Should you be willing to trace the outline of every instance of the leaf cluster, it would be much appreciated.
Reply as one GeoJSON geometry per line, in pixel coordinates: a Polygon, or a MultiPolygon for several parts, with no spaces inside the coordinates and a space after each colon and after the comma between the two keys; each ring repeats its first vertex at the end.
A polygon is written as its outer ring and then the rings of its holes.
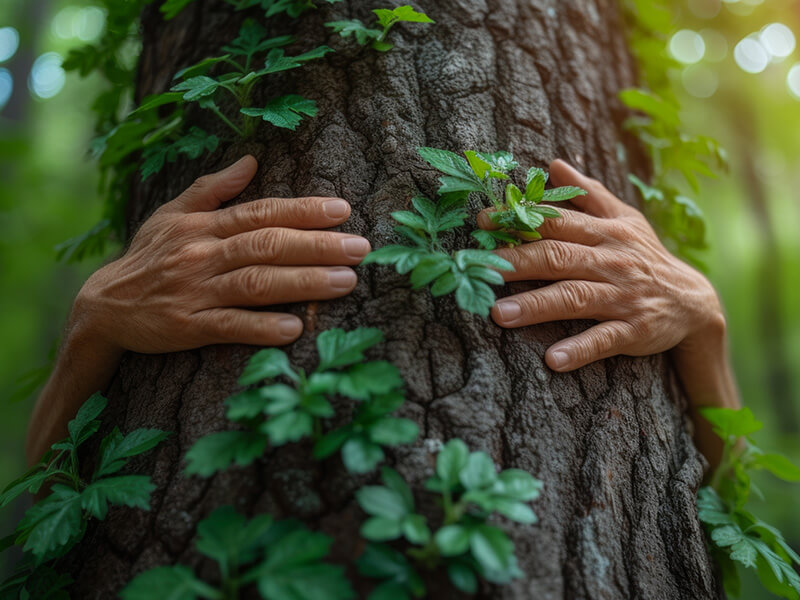
{"type": "Polygon", "coordinates": [[[181,565],[158,567],[137,575],[121,593],[122,600],[149,600],[157,598],[224,600],[238,598],[240,590],[246,586],[255,586],[261,598],[268,600],[293,600],[300,598],[334,600],[351,600],[355,595],[341,568],[323,561],[330,551],[331,539],[323,534],[311,531],[294,521],[274,521],[270,515],[260,515],[248,520],[228,505],[217,509],[198,525],[198,534],[195,544],[196,549],[218,566],[220,576],[218,585],[211,585],[199,578],[191,568],[181,565]]]}
{"type": "Polygon", "coordinates": [[[642,87],[623,90],[619,96],[622,102],[637,114],[626,121],[626,126],[649,149],[654,171],[653,180],[649,185],[632,175],[631,180],[642,194],[643,210],[668,248],[698,266],[703,267],[696,253],[707,248],[705,220],[701,211],[690,197],[680,191],[678,183],[682,179],[696,195],[699,191],[699,176],[715,177],[716,173],[727,169],[727,158],[724,151],[715,140],[704,136],[691,135],[685,131],[680,119],[680,105],[674,93],[669,73],[680,66],[668,57],[664,49],[673,28],[671,6],[667,0],[626,0],[625,4],[631,49],[637,60],[643,81],[642,87]]]}
{"type": "Polygon", "coordinates": [[[505,282],[499,271],[514,270],[512,265],[492,252],[499,244],[516,245],[522,240],[535,240],[541,237],[536,231],[547,218],[557,218],[561,215],[556,209],[543,203],[565,201],[586,193],[578,187],[545,188],[548,178],[546,171],[536,168],[528,170],[524,192],[510,181],[510,173],[519,166],[510,152],[481,153],[468,150],[463,157],[449,151],[425,147],[417,149],[424,160],[443,174],[440,178],[439,200],[435,203],[424,197],[417,197],[412,200],[413,211],[399,211],[392,214],[393,219],[400,224],[394,229],[412,245],[391,245],[378,249],[367,256],[363,264],[375,263],[394,266],[399,274],[409,274],[414,289],[430,285],[431,293],[437,297],[455,292],[457,304],[463,309],[487,317],[495,301],[495,295],[490,285],[501,285],[505,282]],[[491,218],[498,230],[476,230],[472,234],[482,248],[446,252],[441,242],[442,235],[462,227],[467,219],[467,202],[471,193],[479,193],[494,204],[491,218]],[[506,182],[502,201],[496,188],[498,182],[506,182]]]}
{"type": "Polygon", "coordinates": [[[221,432],[201,438],[187,453],[187,473],[207,477],[233,464],[240,466],[248,465],[262,455],[268,446],[277,446],[311,437],[315,442],[313,452],[316,459],[325,459],[340,450],[345,467],[352,473],[367,473],[385,458],[383,447],[412,443],[420,431],[414,421],[391,416],[404,402],[402,377],[396,367],[385,361],[365,361],[364,352],[382,341],[384,336],[378,329],[358,329],[348,332],[333,328],[322,333],[316,339],[319,361],[317,369],[310,373],[292,367],[285,353],[277,349],[262,350],[252,357],[239,380],[241,386],[262,385],[233,396],[226,401],[228,419],[242,426],[242,430],[221,432]],[[323,434],[323,423],[337,415],[330,400],[336,397],[348,398],[357,402],[353,417],[343,426],[323,434]],[[274,382],[281,377],[286,383],[274,382]]]}
{"type": "Polygon", "coordinates": [[[759,579],[766,589],[781,597],[796,600],[800,597],[800,579],[793,565],[800,565],[800,557],[786,542],[781,532],[755,516],[747,507],[751,491],[759,492],[750,479],[753,471],[766,470],[784,481],[800,482],[800,469],[782,454],[764,452],[755,445],[751,436],[764,426],[747,407],[737,410],[722,408],[704,408],[701,414],[714,426],[714,431],[724,442],[723,456],[708,485],[699,491],[697,504],[699,518],[705,525],[715,559],[720,565],[726,591],[733,596],[739,596],[740,587],[737,565],[756,570],[759,579]]]}
{"type": "Polygon", "coordinates": [[[425,14],[415,10],[409,5],[404,5],[393,9],[376,9],[372,11],[376,16],[376,23],[372,26],[367,26],[361,20],[355,19],[329,22],[324,25],[331,29],[334,33],[338,33],[342,38],[352,38],[361,46],[369,45],[373,49],[382,52],[387,52],[395,46],[387,40],[388,35],[395,25],[402,22],[415,23],[435,23],[432,19],[425,14]]]}
{"type": "Polygon", "coordinates": [[[499,472],[491,459],[485,452],[470,452],[462,440],[454,439],[447,443],[437,455],[436,474],[426,482],[426,489],[436,494],[442,511],[438,529],[432,531],[425,517],[415,512],[415,500],[408,485],[397,472],[386,467],[382,471],[383,486],[367,486],[358,491],[356,496],[361,507],[371,517],[362,525],[361,535],[372,543],[359,560],[359,571],[365,575],[383,580],[370,599],[423,597],[426,588],[411,561],[429,569],[443,566],[457,589],[469,593],[477,592],[478,576],[500,585],[522,575],[517,566],[513,543],[503,530],[487,521],[495,514],[521,524],[536,523],[536,517],[528,503],[540,495],[541,483],[526,472],[516,469],[499,472]],[[411,546],[404,555],[380,543],[402,539],[411,546]]]}
{"type": "Polygon", "coordinates": [[[100,426],[98,418],[108,403],[101,394],[95,394],[81,407],[76,416],[68,425],[68,437],[52,446],[39,463],[5,488],[0,496],[0,507],[4,507],[25,492],[36,494],[45,489],[50,489],[48,495],[30,508],[19,523],[14,534],[3,540],[2,549],[18,544],[27,555],[18,572],[3,584],[2,590],[17,593],[39,579],[39,572],[44,563],[62,557],[82,539],[89,518],[105,519],[110,506],[126,506],[148,510],[150,496],[155,487],[148,476],[132,475],[119,475],[130,459],[152,449],[167,437],[166,433],[153,429],[138,429],[125,436],[116,428],[101,441],[98,461],[90,479],[84,480],[81,475],[77,450],[96,434],[100,426]]]}

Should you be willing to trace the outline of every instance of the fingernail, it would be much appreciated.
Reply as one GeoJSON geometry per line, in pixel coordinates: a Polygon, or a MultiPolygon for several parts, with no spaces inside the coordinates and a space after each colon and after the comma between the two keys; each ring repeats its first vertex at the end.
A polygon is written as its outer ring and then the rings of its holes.
{"type": "Polygon", "coordinates": [[[505,322],[512,322],[521,316],[522,310],[520,304],[515,301],[502,301],[497,304],[497,310],[502,321],[505,322]]]}
{"type": "Polygon", "coordinates": [[[357,279],[355,272],[350,269],[337,269],[331,271],[329,275],[329,282],[332,288],[337,291],[350,290],[355,286],[357,279]]]}
{"type": "Polygon", "coordinates": [[[555,369],[560,369],[566,367],[569,363],[569,356],[567,352],[562,350],[557,350],[551,353],[550,358],[551,367],[555,369]]]}
{"type": "Polygon", "coordinates": [[[296,339],[302,332],[303,327],[302,323],[299,319],[292,317],[286,317],[279,320],[278,329],[281,336],[286,339],[296,339]]]}
{"type": "Polygon", "coordinates": [[[349,205],[346,201],[339,199],[335,199],[324,202],[323,209],[327,217],[336,219],[341,218],[347,215],[349,209],[349,205]]]}
{"type": "Polygon", "coordinates": [[[371,246],[368,240],[360,237],[354,237],[350,238],[347,238],[342,241],[342,247],[345,254],[350,258],[359,259],[363,258],[370,251],[371,246]]]}

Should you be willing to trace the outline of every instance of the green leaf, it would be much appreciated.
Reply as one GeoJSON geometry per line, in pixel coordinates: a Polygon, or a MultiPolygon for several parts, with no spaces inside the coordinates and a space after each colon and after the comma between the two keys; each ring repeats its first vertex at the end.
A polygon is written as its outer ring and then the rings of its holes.
{"type": "Polygon", "coordinates": [[[187,78],[186,80],[172,87],[170,91],[179,92],[183,92],[183,99],[187,101],[196,101],[213,94],[221,84],[216,80],[204,75],[187,78]]]}
{"type": "Polygon", "coordinates": [[[381,478],[386,487],[398,494],[402,498],[407,511],[410,512],[414,510],[414,499],[411,491],[408,485],[400,474],[390,467],[383,467],[381,470],[381,478]]]}
{"type": "Polygon", "coordinates": [[[124,437],[117,428],[102,441],[100,449],[100,460],[93,478],[103,477],[117,472],[124,467],[127,460],[131,458],[142,454],[154,448],[169,436],[168,433],[155,429],[138,429],[125,436],[124,437]]]}
{"type": "Polygon", "coordinates": [[[360,533],[362,537],[370,541],[388,541],[396,539],[401,536],[401,521],[396,519],[391,519],[383,517],[373,517],[365,521],[360,529],[360,533]]]}
{"type": "Polygon", "coordinates": [[[313,420],[312,416],[305,412],[297,411],[292,411],[277,416],[264,423],[261,427],[261,431],[269,436],[270,442],[273,446],[278,446],[283,445],[289,442],[296,442],[303,438],[311,435],[313,431],[313,420]]]}
{"type": "Polygon", "coordinates": [[[453,261],[449,255],[437,252],[438,253],[432,253],[418,263],[411,274],[410,280],[414,289],[419,289],[427,285],[440,277],[452,269],[453,261]]]}
{"type": "Polygon", "coordinates": [[[369,426],[367,433],[372,442],[385,446],[393,446],[413,443],[417,438],[419,434],[419,427],[415,422],[408,419],[404,419],[391,417],[386,417],[378,420],[369,426]]]}
{"type": "Polygon", "coordinates": [[[545,185],[548,177],[546,172],[542,169],[534,167],[528,171],[526,189],[525,188],[524,199],[528,202],[536,204],[542,201],[545,191],[545,185]]]}
{"type": "Polygon", "coordinates": [[[437,279],[431,287],[431,294],[435,297],[439,297],[453,292],[458,287],[459,281],[454,273],[448,272],[437,279]]]}
{"type": "Polygon", "coordinates": [[[184,94],[174,92],[146,96],[139,105],[129,116],[133,116],[168,104],[179,103],[184,94]]]}
{"type": "Polygon", "coordinates": [[[410,509],[403,495],[394,490],[387,487],[379,486],[364,486],[356,492],[356,499],[363,510],[369,515],[388,519],[401,520],[408,514],[410,509]]]}
{"type": "Polygon", "coordinates": [[[144,572],[134,578],[120,593],[122,600],[152,600],[156,597],[160,600],[195,600],[199,597],[208,598],[216,598],[216,590],[200,581],[188,567],[177,565],[158,567],[144,572]]]}
{"type": "Polygon", "coordinates": [[[359,573],[368,577],[388,580],[384,584],[375,589],[382,591],[376,596],[370,595],[369,600],[399,600],[400,598],[423,597],[426,591],[422,580],[404,555],[388,546],[369,543],[357,563],[359,573]]]}
{"type": "Polygon", "coordinates": [[[257,383],[266,379],[272,379],[281,375],[285,375],[294,381],[298,381],[298,376],[291,367],[287,356],[283,351],[273,348],[261,350],[252,356],[238,381],[239,385],[245,386],[257,383]]]}
{"type": "Polygon", "coordinates": [[[756,420],[751,410],[746,407],[739,409],[734,409],[710,407],[700,409],[701,415],[713,425],[714,432],[725,441],[730,437],[744,437],[763,429],[763,423],[756,420]]]}
{"type": "Polygon", "coordinates": [[[510,500],[500,498],[493,501],[494,510],[500,514],[513,521],[524,524],[532,524],[537,522],[537,518],[533,510],[527,504],[510,500]]]}
{"type": "Polygon", "coordinates": [[[482,181],[476,176],[466,159],[449,151],[426,147],[422,147],[417,149],[421,157],[433,167],[449,176],[441,178],[442,186],[438,194],[443,194],[464,191],[483,191],[482,181]]]}
{"type": "Polygon", "coordinates": [[[482,158],[475,151],[466,151],[465,155],[470,166],[477,177],[482,180],[486,177],[487,173],[491,173],[492,167],[490,163],[482,158]]]}
{"type": "Polygon", "coordinates": [[[459,479],[462,484],[468,490],[478,490],[487,488],[493,485],[498,478],[494,462],[485,452],[478,451],[470,454],[464,466],[459,473],[459,479]]]}
{"type": "Polygon", "coordinates": [[[519,163],[515,161],[512,154],[506,151],[500,151],[493,153],[476,153],[481,159],[490,165],[489,177],[500,179],[509,179],[506,175],[518,167],[519,163]]]}
{"type": "Polygon", "coordinates": [[[374,469],[385,457],[384,453],[380,446],[370,441],[361,434],[348,440],[342,448],[342,459],[345,466],[350,473],[365,473],[374,469]]]}
{"type": "Polygon", "coordinates": [[[397,368],[392,364],[386,361],[375,361],[354,365],[341,375],[338,381],[337,390],[339,394],[353,399],[366,400],[373,396],[382,395],[403,387],[404,382],[397,368]]]}
{"type": "Polygon", "coordinates": [[[587,192],[579,187],[569,186],[565,186],[544,191],[542,201],[549,202],[558,202],[570,200],[576,197],[587,195],[587,192]]]}
{"type": "Polygon", "coordinates": [[[379,38],[382,34],[382,30],[368,28],[364,23],[357,19],[350,20],[336,21],[325,23],[325,26],[329,28],[335,33],[339,33],[342,38],[346,38],[353,36],[358,44],[364,46],[379,38]]]}
{"type": "Polygon", "coordinates": [[[785,481],[794,482],[800,481],[800,468],[793,464],[790,459],[780,454],[774,453],[764,453],[754,456],[750,461],[750,465],[755,468],[765,469],[769,471],[777,477],[785,481]]]}
{"type": "Polygon", "coordinates": [[[74,543],[83,530],[83,525],[80,494],[74,490],[62,484],[56,484],[48,497],[36,504],[27,511],[16,529],[26,541],[23,550],[30,551],[37,557],[42,557],[54,551],[65,549],[70,543],[74,543]]]}
{"type": "Polygon", "coordinates": [[[315,459],[320,460],[329,457],[341,448],[344,444],[353,434],[352,428],[349,426],[334,430],[326,434],[315,443],[313,451],[313,455],[315,459]]]}
{"type": "Polygon", "coordinates": [[[513,271],[514,267],[510,262],[502,258],[495,253],[482,250],[467,249],[458,251],[454,256],[456,264],[458,268],[464,270],[470,265],[483,266],[487,266],[504,271],[513,271]]]}
{"type": "Polygon", "coordinates": [[[256,557],[263,538],[274,522],[270,515],[260,515],[248,521],[230,506],[223,506],[214,511],[198,525],[198,538],[195,546],[199,552],[220,563],[223,571],[227,573],[235,572],[239,566],[253,561],[256,557]]]}
{"type": "Polygon", "coordinates": [[[447,557],[460,555],[466,552],[470,546],[470,530],[461,525],[448,525],[438,530],[434,536],[435,543],[442,555],[447,557]]]}
{"type": "Polygon", "coordinates": [[[240,29],[238,37],[233,40],[230,44],[223,47],[223,51],[233,55],[251,57],[255,54],[269,50],[282,47],[291,44],[295,39],[291,36],[283,36],[267,39],[265,39],[267,32],[264,27],[252,19],[246,19],[240,29]]]}
{"type": "Polygon", "coordinates": [[[46,469],[46,465],[41,463],[36,465],[22,476],[8,484],[0,496],[0,508],[5,506],[18,497],[27,491],[34,493],[38,492],[42,485],[51,475],[46,469]]]}
{"type": "Polygon", "coordinates": [[[246,421],[264,414],[268,401],[268,399],[263,392],[264,387],[259,389],[252,389],[232,396],[225,400],[227,407],[226,415],[229,420],[234,421],[246,421]]]}
{"type": "Polygon", "coordinates": [[[377,328],[360,328],[349,332],[339,329],[330,329],[323,332],[317,337],[317,347],[320,358],[318,370],[323,371],[350,365],[364,360],[363,352],[383,341],[383,333],[377,328]]]}
{"type": "Polygon", "coordinates": [[[312,117],[316,116],[318,112],[317,104],[312,100],[308,100],[298,95],[293,94],[280,97],[271,101],[263,108],[242,108],[240,112],[251,117],[259,117],[277,127],[288,129],[294,131],[302,121],[304,115],[312,117]]]}
{"type": "Polygon", "coordinates": [[[78,411],[74,419],[68,423],[68,430],[71,442],[76,448],[97,431],[99,424],[96,420],[107,406],[108,400],[98,392],[92,395],[81,407],[78,411]]]}
{"type": "Polygon", "coordinates": [[[634,110],[638,110],[662,122],[669,127],[680,127],[680,119],[678,107],[653,93],[640,89],[633,88],[624,90],[619,93],[619,97],[627,107],[634,110]]]}
{"type": "Polygon", "coordinates": [[[478,589],[478,581],[475,572],[468,566],[461,562],[456,562],[448,565],[447,571],[450,579],[454,586],[461,591],[470,594],[475,594],[478,589]]]}
{"type": "Polygon", "coordinates": [[[515,560],[513,543],[503,531],[496,527],[488,525],[478,525],[469,535],[469,544],[472,556],[476,559],[483,569],[490,571],[506,571],[514,564],[515,560]]]}
{"type": "Polygon", "coordinates": [[[436,473],[448,488],[454,487],[459,481],[459,476],[461,471],[467,464],[470,454],[466,445],[461,439],[454,439],[446,443],[437,456],[436,465],[436,473]]]}
{"type": "Polygon", "coordinates": [[[508,469],[501,472],[498,476],[494,484],[492,491],[496,494],[501,494],[509,498],[523,502],[527,502],[538,498],[541,492],[542,486],[542,482],[536,479],[527,472],[517,469],[508,469]]]}
{"type": "Polygon", "coordinates": [[[394,265],[398,273],[403,274],[407,273],[414,268],[429,255],[429,251],[419,248],[397,245],[389,245],[376,250],[368,254],[362,262],[361,265],[371,264],[394,265]]]}
{"type": "MultiPolygon", "coordinates": [[[[173,76],[173,80],[177,80],[202,75],[206,75],[210,68],[219,63],[228,60],[231,56],[231,54],[224,54],[226,55],[215,57],[209,57],[193,65],[180,70],[173,76]]],[[[180,100],[181,94],[175,94],[180,100]]],[[[144,101],[141,106],[144,107],[144,101]]]]}
{"type": "Polygon", "coordinates": [[[260,389],[260,393],[266,401],[264,408],[265,412],[270,415],[280,415],[295,409],[305,400],[298,391],[294,388],[284,384],[274,384],[260,389]]]}
{"type": "Polygon", "coordinates": [[[402,522],[402,532],[406,539],[413,544],[423,546],[427,544],[431,537],[431,533],[424,516],[417,514],[406,515],[402,522]]]}
{"type": "Polygon", "coordinates": [[[409,4],[392,9],[376,9],[372,11],[377,15],[379,24],[385,28],[390,27],[398,22],[429,23],[435,23],[426,14],[415,11],[409,4]]]}
{"type": "Polygon", "coordinates": [[[233,463],[238,466],[247,466],[264,454],[268,444],[268,439],[263,435],[257,432],[247,431],[226,431],[208,435],[198,440],[186,454],[187,466],[185,470],[187,475],[198,475],[202,477],[209,477],[218,471],[226,469],[233,463]]]}
{"type": "Polygon", "coordinates": [[[217,148],[219,143],[219,139],[216,135],[211,135],[198,127],[190,127],[189,133],[181,137],[174,142],[172,146],[178,154],[183,154],[194,161],[201,156],[205,151],[214,152],[217,148]]]}
{"type": "Polygon", "coordinates": [[[456,291],[456,299],[460,308],[467,311],[484,317],[488,317],[491,307],[494,306],[496,298],[494,293],[490,287],[484,282],[466,277],[462,277],[459,281],[456,291]]]}
{"type": "Polygon", "coordinates": [[[149,476],[127,475],[128,476],[107,477],[93,482],[81,492],[81,504],[83,509],[96,518],[102,520],[106,517],[109,504],[139,508],[143,510],[149,510],[150,497],[156,486],[152,482],[149,476]]]}

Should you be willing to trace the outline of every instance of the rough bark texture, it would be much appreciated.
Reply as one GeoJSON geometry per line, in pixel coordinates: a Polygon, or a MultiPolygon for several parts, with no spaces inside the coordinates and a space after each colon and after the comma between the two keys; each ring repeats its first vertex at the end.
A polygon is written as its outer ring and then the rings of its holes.
{"type": "MultiPolygon", "coordinates": [[[[519,467],[544,480],[544,494],[533,506],[541,519],[537,525],[510,527],[525,578],[507,587],[484,587],[479,597],[518,599],[701,599],[721,597],[693,503],[703,467],[687,431],[682,397],[665,357],[610,359],[563,376],[543,365],[546,346],[589,325],[571,321],[509,332],[457,309],[451,299],[433,300],[427,292],[412,292],[404,279],[382,267],[359,268],[360,282],[353,296],[339,301],[290,308],[306,318],[307,334],[289,350],[293,360],[306,367],[315,365],[315,333],[333,327],[375,326],[384,330],[387,340],[374,355],[395,362],[407,379],[408,401],[402,413],[421,424],[421,442],[393,453],[389,462],[418,485],[431,473],[435,443],[459,435],[474,449],[485,449],[502,467],[519,467]]],[[[634,82],[636,70],[627,52],[618,6],[614,0],[419,0],[416,5],[437,20],[436,26],[399,26],[393,36],[397,48],[387,54],[358,50],[323,32],[324,20],[369,16],[370,9],[393,3],[351,0],[304,16],[298,23],[274,20],[275,30],[295,29],[304,50],[325,41],[341,51],[262,88],[263,100],[291,90],[319,101],[321,115],[293,133],[263,127],[256,143],[229,146],[208,160],[174,166],[154,181],[136,189],[129,213],[133,228],[156,206],[174,197],[198,175],[224,166],[247,151],[256,154],[262,167],[242,200],[273,196],[332,195],[347,198],[355,209],[344,230],[367,236],[377,248],[393,239],[390,212],[408,205],[413,193],[436,191],[436,175],[419,160],[414,148],[424,145],[453,149],[511,149],[523,165],[545,166],[555,156],[570,159],[624,198],[632,199],[616,92],[634,82]]],[[[207,481],[181,475],[181,457],[200,436],[227,427],[221,402],[236,389],[235,381],[253,348],[214,347],[172,356],[127,356],[110,391],[113,418],[126,431],[143,425],[175,431],[173,438],[136,466],[159,484],[151,512],[116,510],[103,525],[92,528],[78,552],[76,598],[110,598],[133,575],[152,566],[177,562],[204,567],[192,548],[196,523],[219,505],[229,503],[246,512],[297,517],[335,537],[335,559],[347,564],[361,551],[356,529],[363,518],[352,495],[369,478],[349,477],[337,459],[315,464],[303,443],[271,452],[255,467],[227,472],[207,481]]],[[[153,9],[145,15],[145,36],[139,95],[165,90],[175,70],[213,53],[235,35],[243,16],[224,4],[195,2],[175,22],[162,23],[153,9]]],[[[206,128],[217,126],[204,115],[190,115],[206,128]]],[[[438,592],[435,580],[431,598],[457,597],[456,593],[438,592]]]]}

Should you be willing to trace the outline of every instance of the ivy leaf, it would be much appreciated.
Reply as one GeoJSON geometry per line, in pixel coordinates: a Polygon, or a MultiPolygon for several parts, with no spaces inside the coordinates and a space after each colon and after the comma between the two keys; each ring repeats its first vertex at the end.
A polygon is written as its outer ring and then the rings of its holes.
{"type": "Polygon", "coordinates": [[[138,429],[125,436],[124,437],[117,428],[102,441],[100,449],[100,460],[94,476],[95,479],[116,473],[123,468],[127,460],[135,456],[140,455],[150,450],[169,437],[168,433],[155,429],[138,429]]]}
{"type": "Polygon", "coordinates": [[[170,91],[179,92],[184,92],[183,99],[187,101],[196,101],[213,94],[220,87],[220,82],[214,79],[204,75],[187,78],[186,80],[172,87],[170,91]]]}
{"type": "Polygon", "coordinates": [[[151,493],[156,489],[148,476],[129,475],[127,476],[107,477],[93,482],[81,492],[81,505],[89,514],[101,520],[105,519],[109,504],[121,505],[148,510],[151,493]]]}
{"type": "Polygon", "coordinates": [[[259,351],[251,357],[238,381],[239,385],[245,386],[254,384],[266,379],[272,379],[281,375],[285,375],[294,381],[300,380],[297,374],[290,365],[288,357],[283,351],[273,348],[259,351]]]}
{"type": "Polygon", "coordinates": [[[339,329],[329,329],[319,334],[316,341],[318,351],[320,358],[319,371],[324,371],[350,365],[364,360],[364,351],[383,341],[383,333],[377,328],[360,328],[349,332],[339,329]]]}
{"type": "Polygon", "coordinates": [[[144,572],[134,578],[120,593],[122,600],[151,600],[155,598],[161,598],[167,600],[195,600],[199,597],[206,598],[216,598],[217,591],[198,579],[188,567],[178,565],[158,567],[144,572]]]}
{"type": "Polygon", "coordinates": [[[317,116],[318,110],[316,102],[304,98],[298,95],[287,95],[272,100],[263,108],[242,108],[240,112],[251,117],[259,117],[277,127],[289,129],[294,131],[301,122],[304,114],[311,117],[317,116]]]}
{"type": "Polygon", "coordinates": [[[346,38],[353,36],[359,45],[364,46],[381,37],[382,31],[377,29],[370,29],[361,21],[357,19],[350,20],[336,21],[325,23],[325,26],[331,29],[334,33],[338,33],[342,38],[346,38]]]}
{"type": "Polygon", "coordinates": [[[81,503],[81,495],[73,489],[61,484],[56,484],[48,497],[36,504],[27,511],[17,527],[21,539],[26,540],[23,550],[32,552],[35,556],[40,558],[55,551],[64,549],[82,534],[84,525],[82,518],[81,503]]]}
{"type": "Polygon", "coordinates": [[[198,475],[202,477],[209,477],[218,471],[226,469],[233,463],[238,466],[247,466],[264,454],[269,440],[258,432],[244,431],[226,431],[212,434],[199,439],[186,454],[187,465],[185,471],[187,475],[198,475]]]}

